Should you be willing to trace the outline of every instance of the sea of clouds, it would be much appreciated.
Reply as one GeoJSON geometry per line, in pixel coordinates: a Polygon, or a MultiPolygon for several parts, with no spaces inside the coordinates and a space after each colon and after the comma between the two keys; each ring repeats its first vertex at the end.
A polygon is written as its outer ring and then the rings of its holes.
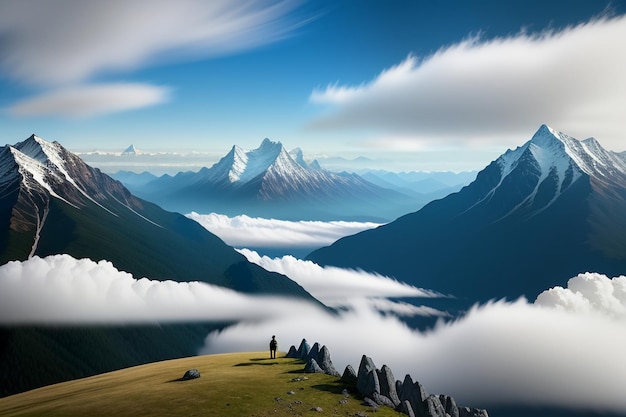
{"type": "Polygon", "coordinates": [[[201,353],[265,350],[269,335],[276,334],[282,351],[304,338],[327,345],[337,368],[341,370],[348,364],[357,366],[362,354],[370,355],[379,367],[387,363],[399,379],[407,373],[424,384],[430,393],[451,393],[460,403],[481,407],[499,404],[522,404],[563,406],[626,412],[626,397],[622,394],[626,380],[626,362],[622,360],[626,345],[626,276],[610,278],[600,274],[587,273],[571,278],[567,288],[554,287],[540,294],[534,304],[522,298],[514,302],[497,301],[475,306],[463,316],[453,321],[440,321],[433,329],[423,332],[410,328],[397,316],[404,304],[409,314],[446,314],[438,311],[410,311],[417,306],[386,300],[401,294],[412,297],[434,297],[434,293],[405,285],[386,277],[364,273],[364,291],[355,290],[354,277],[338,269],[323,269],[312,263],[292,259],[266,259],[250,252],[243,252],[252,260],[288,270],[294,280],[306,286],[322,275],[327,275],[319,287],[311,286],[311,292],[344,307],[336,314],[299,300],[275,297],[251,296],[203,283],[184,283],[134,278],[106,261],[97,262],[60,255],[10,262],[0,267],[0,321],[2,325],[155,322],[206,320],[237,320],[239,324],[208,335],[201,353]],[[342,297],[329,297],[332,288],[342,297]]]}
{"type": "Polygon", "coordinates": [[[244,215],[231,217],[216,213],[202,214],[191,212],[185,216],[194,220],[211,232],[218,236],[228,244],[235,247],[262,247],[275,248],[298,247],[317,248],[329,245],[342,237],[380,226],[380,223],[365,222],[331,221],[327,222],[317,221],[292,221],[273,219],[255,218],[244,215]]]}

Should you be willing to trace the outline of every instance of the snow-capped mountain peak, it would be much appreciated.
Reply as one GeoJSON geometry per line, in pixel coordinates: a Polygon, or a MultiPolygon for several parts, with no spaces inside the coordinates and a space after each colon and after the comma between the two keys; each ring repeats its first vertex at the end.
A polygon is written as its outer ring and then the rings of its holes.
{"type": "Polygon", "coordinates": [[[626,176],[626,163],[620,155],[606,150],[592,137],[581,141],[557,131],[546,125],[542,125],[530,140],[522,146],[508,151],[497,160],[501,168],[503,178],[510,174],[524,159],[525,152],[530,154],[542,177],[546,177],[551,171],[555,171],[562,181],[567,170],[574,169],[574,180],[584,173],[597,179],[606,180],[615,175],[626,176]]]}
{"type": "MultiPolygon", "coordinates": [[[[531,213],[536,214],[550,206],[564,192],[583,176],[587,177],[597,183],[626,184],[626,160],[619,154],[606,150],[593,138],[580,141],[543,124],[529,141],[517,148],[506,152],[495,161],[500,169],[499,181],[475,206],[484,201],[490,201],[511,175],[524,178],[525,187],[533,184],[530,191],[524,191],[524,197],[504,216],[523,208],[532,208],[531,213]],[[537,198],[539,192],[541,197],[537,198]],[[549,192],[551,197],[547,197],[549,192]]],[[[520,183],[513,178],[514,183],[520,183]]]]}
{"type": "Polygon", "coordinates": [[[140,151],[132,144],[126,148],[121,154],[124,155],[136,155],[140,154],[140,151]]]}
{"type": "Polygon", "coordinates": [[[237,184],[242,185],[247,183],[253,179],[266,173],[273,167],[280,170],[292,170],[296,167],[301,168],[288,153],[280,142],[274,142],[266,138],[262,142],[258,148],[246,151],[237,145],[233,146],[228,154],[207,171],[207,176],[201,182],[215,182],[224,181],[231,184],[237,184]]]}
{"type": "Polygon", "coordinates": [[[33,193],[40,195],[42,200],[47,200],[46,194],[61,200],[75,208],[79,208],[89,203],[93,203],[110,213],[116,215],[108,208],[112,205],[121,204],[131,210],[140,205],[119,182],[114,181],[99,171],[88,166],[77,156],[68,151],[57,142],[49,142],[33,134],[27,139],[12,146],[8,145],[3,149],[0,171],[5,178],[0,182],[0,186],[16,182],[21,183],[21,189],[32,198],[33,193]]]}

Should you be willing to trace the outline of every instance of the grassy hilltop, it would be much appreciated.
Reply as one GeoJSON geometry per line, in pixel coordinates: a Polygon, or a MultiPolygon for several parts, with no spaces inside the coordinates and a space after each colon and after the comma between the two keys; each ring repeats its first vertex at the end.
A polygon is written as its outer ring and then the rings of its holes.
{"type": "MultiPolygon", "coordinates": [[[[251,417],[309,415],[329,415],[340,416],[373,415],[372,410],[351,393],[346,402],[342,391],[345,387],[338,378],[323,374],[303,374],[304,363],[300,360],[285,358],[269,359],[267,352],[248,352],[201,356],[158,362],[49,386],[0,399],[0,416],[91,416],[98,415],[169,416],[179,415],[192,416],[247,416],[251,417]],[[186,370],[196,368],[202,374],[198,380],[179,381],[186,370]],[[322,412],[311,410],[316,407],[322,407],[322,412]],[[300,381],[293,379],[307,377],[300,381]]],[[[390,408],[380,407],[375,416],[403,416],[390,408]]]]}

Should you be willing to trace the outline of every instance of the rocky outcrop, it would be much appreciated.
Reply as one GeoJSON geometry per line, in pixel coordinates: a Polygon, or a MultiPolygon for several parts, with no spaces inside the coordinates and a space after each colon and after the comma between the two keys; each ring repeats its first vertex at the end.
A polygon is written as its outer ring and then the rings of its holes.
{"type": "Polygon", "coordinates": [[[286,355],[287,358],[298,358],[298,353],[296,348],[292,345],[286,355]]]}
{"type": "Polygon", "coordinates": [[[357,375],[354,369],[351,365],[347,365],[342,375],[341,380],[344,384],[351,386],[356,386],[357,380],[357,375]]]}
{"type": "Polygon", "coordinates": [[[355,387],[360,394],[366,398],[372,400],[379,405],[383,405],[391,407],[402,413],[415,417],[488,417],[487,410],[464,407],[458,407],[454,399],[446,395],[427,395],[423,386],[418,382],[413,382],[411,375],[406,375],[403,381],[395,381],[390,368],[385,365],[379,370],[375,366],[371,358],[363,355],[356,378],[357,380],[355,387]]]}
{"type": "Polygon", "coordinates": [[[370,357],[363,355],[357,373],[351,365],[347,365],[342,376],[337,372],[331,360],[329,349],[325,346],[321,346],[316,342],[311,349],[305,339],[303,339],[298,350],[292,345],[286,357],[306,360],[304,372],[313,373],[323,373],[341,378],[342,383],[354,388],[364,398],[364,402],[374,408],[381,406],[387,406],[411,417],[488,417],[487,410],[467,407],[458,407],[453,397],[446,395],[428,395],[422,384],[416,380],[415,383],[408,373],[402,381],[396,380],[390,368],[385,364],[379,370],[370,357]]]}
{"type": "Polygon", "coordinates": [[[371,358],[370,358],[363,354],[359,367],[357,378],[357,383],[356,387],[358,392],[363,396],[371,398],[374,392],[380,393],[380,386],[375,366],[371,358]]]}
{"type": "Polygon", "coordinates": [[[296,351],[295,346],[292,345],[289,350],[286,356],[288,358],[308,359],[308,355],[311,349],[310,346],[306,340],[307,339],[303,339],[300,344],[299,348],[296,351]]]}
{"type": "Polygon", "coordinates": [[[332,362],[328,348],[324,345],[319,351],[317,359],[319,366],[323,369],[326,374],[338,377],[342,376],[335,368],[332,362]]]}
{"type": "Polygon", "coordinates": [[[328,348],[325,346],[319,347],[319,343],[315,342],[311,349],[304,338],[296,351],[295,346],[292,345],[286,357],[291,358],[306,359],[305,372],[313,373],[323,373],[334,376],[340,377],[341,375],[335,368],[332,362],[328,348]]]}
{"type": "Polygon", "coordinates": [[[319,366],[316,360],[311,358],[307,362],[305,366],[304,371],[306,373],[325,373],[323,369],[319,366]]]}
{"type": "Polygon", "coordinates": [[[388,398],[393,405],[394,409],[400,405],[400,400],[398,395],[396,389],[395,379],[391,370],[387,365],[383,365],[383,366],[379,372],[377,369],[377,373],[380,386],[380,393],[382,397],[388,398]]]}

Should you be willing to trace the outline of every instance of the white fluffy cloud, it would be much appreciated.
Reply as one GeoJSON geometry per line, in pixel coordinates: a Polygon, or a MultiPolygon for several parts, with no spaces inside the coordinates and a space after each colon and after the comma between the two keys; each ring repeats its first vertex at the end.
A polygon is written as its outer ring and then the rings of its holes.
{"type": "Polygon", "coordinates": [[[81,117],[98,115],[144,107],[165,102],[170,91],[166,88],[153,86],[145,84],[127,83],[112,83],[108,84],[89,85],[56,90],[31,98],[26,99],[12,105],[8,110],[13,114],[19,116],[59,116],[81,117]]]}
{"type": "Polygon", "coordinates": [[[616,318],[626,320],[626,276],[622,276],[611,278],[601,274],[587,272],[570,279],[566,288],[558,286],[542,292],[537,298],[535,304],[566,311],[577,312],[588,314],[598,314],[616,318]]]}
{"type": "Polygon", "coordinates": [[[609,149],[624,150],[623,133],[626,129],[626,122],[621,111],[626,103],[626,78],[622,76],[626,68],[626,52],[621,41],[626,37],[626,18],[599,19],[560,31],[550,31],[536,35],[521,33],[515,36],[484,41],[476,36],[440,50],[431,56],[420,58],[411,55],[403,62],[384,71],[372,81],[358,86],[329,85],[326,89],[313,91],[310,97],[311,102],[329,106],[328,112],[311,123],[316,129],[376,129],[383,139],[368,145],[384,148],[419,149],[424,147],[477,144],[518,145],[521,138],[527,138],[543,123],[547,123],[574,136],[583,138],[594,136],[609,149]]]}
{"type": "MultiPolygon", "coordinates": [[[[239,250],[249,261],[257,264],[267,270],[280,273],[289,277],[303,287],[317,299],[330,306],[351,305],[354,299],[400,297],[435,297],[440,296],[432,291],[417,288],[390,278],[373,273],[334,267],[322,267],[310,261],[300,260],[288,255],[281,258],[270,258],[246,249],[239,250]]],[[[384,304],[380,302],[374,306],[379,306],[383,310],[393,311],[394,308],[404,310],[406,315],[417,314],[418,311],[426,314],[426,310],[412,310],[397,305],[393,307],[389,304],[384,304]]]]}
{"type": "Polygon", "coordinates": [[[228,289],[199,282],[154,281],[146,278],[134,279],[131,274],[118,270],[108,261],[95,262],[88,259],[77,260],[68,255],[55,255],[44,258],[34,257],[24,262],[12,261],[0,267],[0,324],[22,324],[134,323],[141,322],[261,320],[283,315],[285,311],[296,309],[312,312],[319,309],[304,302],[277,298],[245,295],[228,289]]]}
{"type": "MultiPolygon", "coordinates": [[[[460,404],[483,407],[501,404],[541,405],[626,412],[626,400],[622,389],[626,382],[626,363],[622,359],[626,348],[625,277],[609,278],[599,274],[582,274],[569,280],[568,288],[555,288],[544,292],[533,305],[522,299],[512,303],[501,301],[473,307],[466,315],[452,322],[440,322],[432,330],[421,332],[410,328],[393,314],[381,314],[380,311],[412,315],[421,308],[360,297],[362,293],[350,300],[349,307],[335,315],[303,302],[277,298],[248,296],[205,284],[152,281],[144,278],[137,280],[104,261],[76,260],[64,254],[20,262],[11,262],[0,267],[0,324],[36,324],[118,323],[182,320],[240,320],[239,324],[207,336],[203,353],[264,350],[268,335],[277,334],[282,351],[304,338],[326,344],[339,371],[349,364],[357,366],[362,354],[370,355],[379,367],[386,363],[400,380],[407,372],[424,384],[429,393],[451,393],[460,404]]],[[[340,284],[333,288],[350,292],[340,284]]],[[[312,266],[304,263],[299,268],[306,269],[312,266]]]]}
{"type": "MultiPolygon", "coordinates": [[[[494,405],[541,405],[605,411],[626,412],[626,400],[621,389],[626,383],[626,363],[621,359],[626,348],[625,317],[622,313],[623,305],[614,303],[619,291],[607,289],[606,277],[587,273],[584,278],[570,280],[572,294],[580,294],[592,305],[600,306],[591,313],[585,308],[566,309],[538,300],[535,306],[522,299],[512,303],[502,301],[474,307],[462,318],[448,323],[440,322],[432,331],[420,332],[409,328],[394,316],[378,314],[365,300],[355,302],[352,309],[333,316],[285,315],[276,320],[252,324],[242,323],[207,337],[203,353],[260,349],[258,341],[266,339],[268,334],[277,334],[283,350],[287,350],[290,344],[297,345],[304,336],[311,343],[317,341],[329,347],[335,366],[341,371],[348,363],[357,367],[362,353],[372,357],[379,368],[386,363],[394,372],[396,379],[401,379],[407,372],[424,384],[429,393],[445,393],[453,395],[460,404],[482,407],[494,405]],[[580,284],[587,289],[580,293],[580,284]]],[[[612,286],[622,288],[621,277],[613,279],[612,286]]]]}
{"type": "Polygon", "coordinates": [[[186,216],[196,221],[208,230],[218,236],[228,244],[237,247],[266,247],[270,248],[291,247],[309,247],[316,248],[329,245],[342,237],[380,226],[379,223],[335,221],[326,222],[316,221],[289,221],[272,219],[254,218],[244,215],[230,217],[216,213],[202,214],[192,212],[186,216]]]}
{"type": "Polygon", "coordinates": [[[3,0],[0,18],[0,31],[3,35],[0,69],[14,79],[35,84],[55,85],[82,82],[106,71],[125,71],[138,68],[162,59],[177,60],[219,55],[268,43],[287,36],[297,22],[289,22],[286,15],[296,7],[293,1],[265,1],[247,0],[234,2],[226,0],[211,1],[195,0],[150,0],[93,2],[77,0],[29,0],[3,0]]]}

